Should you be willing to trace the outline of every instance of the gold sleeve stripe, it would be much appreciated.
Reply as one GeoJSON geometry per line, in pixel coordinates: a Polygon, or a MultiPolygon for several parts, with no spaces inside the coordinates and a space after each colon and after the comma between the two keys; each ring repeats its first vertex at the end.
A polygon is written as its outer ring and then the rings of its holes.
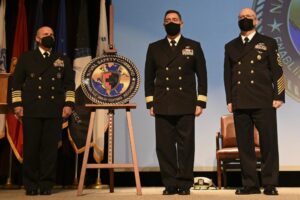
{"type": "Polygon", "coordinates": [[[282,86],[284,86],[284,83],[279,83],[278,82],[277,87],[282,86]]]}
{"type": "Polygon", "coordinates": [[[284,88],[285,90],[284,85],[280,86],[278,86],[278,94],[281,94],[284,90],[284,88]]]}
{"type": "Polygon", "coordinates": [[[276,84],[280,85],[284,85],[284,82],[281,81],[276,84]]]}
{"type": "Polygon", "coordinates": [[[280,83],[284,83],[284,77],[282,75],[278,80],[277,82],[280,83]]]}
{"type": "Polygon", "coordinates": [[[207,102],[207,96],[202,95],[198,95],[197,100],[200,101],[207,102]]]}
{"type": "Polygon", "coordinates": [[[73,91],[66,91],[66,97],[65,101],[68,101],[76,103],[75,102],[75,92],[73,91]]]}
{"type": "Polygon", "coordinates": [[[21,95],[21,90],[17,90],[19,91],[14,91],[13,90],[12,95],[17,95],[17,94],[21,95]]]}
{"type": "Polygon", "coordinates": [[[75,97],[75,92],[73,91],[68,91],[67,90],[66,95],[74,95],[75,97]]]}
{"type": "Polygon", "coordinates": [[[71,102],[75,103],[75,92],[73,91],[66,91],[66,96],[65,101],[67,102],[71,102]]]}
{"type": "Polygon", "coordinates": [[[284,87],[284,83],[280,83],[278,84],[277,85],[278,89],[280,87],[284,87]]]}
{"type": "Polygon", "coordinates": [[[153,102],[154,99],[153,96],[147,96],[146,98],[146,102],[149,103],[149,102],[153,102]]]}
{"type": "Polygon", "coordinates": [[[68,102],[74,102],[75,104],[75,98],[73,97],[66,97],[65,101],[68,102]]]}
{"type": "Polygon", "coordinates": [[[22,94],[22,91],[20,90],[14,90],[16,91],[12,91],[12,103],[22,102],[22,96],[21,98],[22,94]]]}
{"type": "Polygon", "coordinates": [[[278,88],[278,95],[279,95],[284,91],[284,87],[280,87],[282,88],[278,88]]]}
{"type": "Polygon", "coordinates": [[[285,87],[284,82],[284,77],[282,76],[278,79],[277,83],[278,95],[280,94],[284,91],[285,87]]]}
{"type": "Polygon", "coordinates": [[[21,102],[22,102],[22,98],[20,97],[13,97],[12,99],[12,103],[21,102]]]}

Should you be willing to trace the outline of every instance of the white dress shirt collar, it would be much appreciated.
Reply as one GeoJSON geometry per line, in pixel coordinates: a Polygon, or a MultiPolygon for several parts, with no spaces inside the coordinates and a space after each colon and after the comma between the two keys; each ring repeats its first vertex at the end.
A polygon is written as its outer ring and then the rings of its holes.
{"type": "Polygon", "coordinates": [[[241,35],[241,37],[244,44],[245,42],[245,40],[246,36],[249,40],[247,41],[250,42],[256,33],[256,31],[253,32],[247,36],[241,35]]]}
{"type": "Polygon", "coordinates": [[[181,34],[179,34],[176,38],[172,39],[171,39],[167,37],[170,47],[171,45],[171,40],[174,40],[176,42],[175,45],[176,46],[177,46],[179,41],[181,37],[181,34]]]}
{"type": "Polygon", "coordinates": [[[49,56],[51,55],[51,51],[45,51],[45,50],[40,47],[38,47],[40,52],[41,52],[42,56],[45,57],[44,54],[46,52],[50,55],[49,56]]]}

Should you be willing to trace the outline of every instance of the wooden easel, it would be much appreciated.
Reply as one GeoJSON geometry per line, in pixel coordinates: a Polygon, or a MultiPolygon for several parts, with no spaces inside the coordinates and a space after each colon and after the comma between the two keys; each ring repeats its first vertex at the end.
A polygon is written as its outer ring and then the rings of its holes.
{"type": "Polygon", "coordinates": [[[82,166],[79,183],[77,193],[78,196],[82,194],[83,186],[87,167],[88,168],[107,168],[111,170],[109,171],[110,177],[110,193],[114,192],[113,177],[113,168],[132,168],[134,171],[136,186],[137,195],[142,195],[141,188],[140,178],[139,174],[137,157],[135,144],[134,140],[134,136],[132,122],[131,114],[130,110],[136,108],[136,104],[99,104],[101,105],[95,104],[88,104],[85,106],[93,109],[91,113],[86,142],[85,149],[82,166]],[[104,164],[91,164],[87,163],[91,142],[93,127],[94,125],[95,113],[97,109],[108,109],[109,120],[108,131],[108,163],[104,164]],[[114,111],[117,109],[126,109],[127,124],[128,126],[130,143],[132,156],[132,163],[120,164],[114,163],[113,155],[114,149],[113,140],[114,134],[114,111]]]}

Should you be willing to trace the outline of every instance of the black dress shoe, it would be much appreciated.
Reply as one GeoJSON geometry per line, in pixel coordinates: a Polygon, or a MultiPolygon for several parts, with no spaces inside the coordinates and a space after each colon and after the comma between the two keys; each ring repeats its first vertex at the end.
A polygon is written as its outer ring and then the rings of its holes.
{"type": "Polygon", "coordinates": [[[266,195],[279,195],[277,190],[275,186],[267,186],[264,188],[264,192],[262,192],[266,195]]]}
{"type": "Polygon", "coordinates": [[[256,194],[260,194],[261,192],[259,188],[255,187],[244,187],[240,188],[236,189],[236,190],[235,194],[237,195],[241,195],[256,194]]]}
{"type": "Polygon", "coordinates": [[[181,195],[190,195],[190,190],[188,189],[180,189],[179,187],[178,192],[178,194],[181,195]]]}
{"type": "Polygon", "coordinates": [[[163,195],[172,195],[177,194],[178,190],[175,188],[165,188],[165,190],[163,190],[163,195]]]}
{"type": "Polygon", "coordinates": [[[33,196],[38,194],[38,190],[36,189],[27,189],[26,191],[26,195],[33,196]]]}
{"type": "Polygon", "coordinates": [[[45,189],[40,191],[40,195],[51,195],[52,193],[51,189],[45,189]]]}

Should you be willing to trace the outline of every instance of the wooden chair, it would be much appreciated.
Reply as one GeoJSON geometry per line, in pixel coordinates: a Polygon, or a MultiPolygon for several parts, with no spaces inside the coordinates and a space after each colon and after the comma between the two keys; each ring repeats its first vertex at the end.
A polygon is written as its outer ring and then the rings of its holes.
{"type": "MultiPolygon", "coordinates": [[[[228,169],[240,169],[240,165],[239,154],[236,141],[236,135],[235,131],[233,115],[229,114],[230,115],[225,115],[221,117],[221,128],[220,132],[217,132],[216,137],[216,147],[217,169],[217,176],[218,188],[220,189],[222,185],[222,174],[223,178],[224,187],[228,186],[227,185],[227,178],[226,173],[228,169]]],[[[255,148],[256,156],[258,161],[257,166],[260,167],[260,158],[261,158],[259,142],[259,135],[257,130],[254,126],[254,136],[255,148]]]]}

